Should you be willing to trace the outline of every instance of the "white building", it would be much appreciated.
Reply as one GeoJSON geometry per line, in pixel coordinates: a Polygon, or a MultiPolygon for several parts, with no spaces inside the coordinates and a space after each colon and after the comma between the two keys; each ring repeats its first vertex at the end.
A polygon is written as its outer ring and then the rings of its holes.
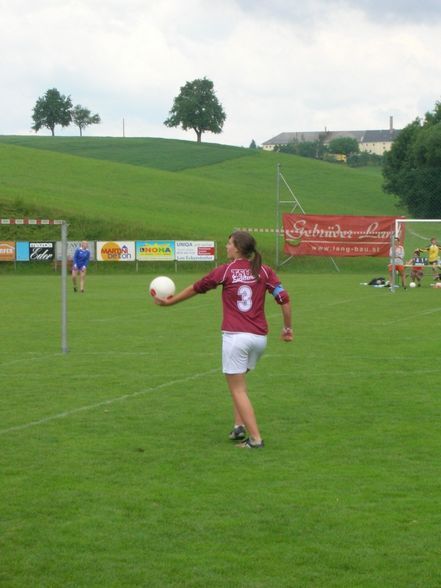
{"type": "Polygon", "coordinates": [[[390,117],[390,124],[388,130],[341,131],[330,131],[326,130],[321,132],[284,132],[262,143],[262,149],[272,151],[276,146],[285,145],[292,143],[310,142],[320,141],[327,146],[333,139],[344,137],[349,137],[357,140],[360,151],[378,155],[383,155],[385,151],[390,150],[393,142],[401,131],[393,129],[393,117],[390,117]]]}

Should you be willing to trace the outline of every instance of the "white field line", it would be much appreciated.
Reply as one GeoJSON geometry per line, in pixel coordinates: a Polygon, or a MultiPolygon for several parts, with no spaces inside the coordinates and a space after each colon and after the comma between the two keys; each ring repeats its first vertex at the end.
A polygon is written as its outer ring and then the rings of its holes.
{"type": "Polygon", "coordinates": [[[133,393],[109,399],[93,404],[84,406],[50,416],[34,421],[0,430],[0,435],[28,429],[32,427],[44,424],[54,420],[65,418],[78,413],[113,404],[114,403],[123,401],[141,396],[145,394],[166,388],[176,385],[181,384],[218,372],[220,368],[216,368],[204,372],[200,372],[184,378],[169,381],[154,387],[149,387],[133,393]]]}
{"type": "MultiPolygon", "coordinates": [[[[322,378],[325,370],[328,377],[350,378],[352,377],[360,380],[360,371],[350,371],[343,367],[340,369],[334,370],[322,369],[316,372],[311,372],[307,375],[309,379],[313,379],[316,377],[322,378]]],[[[402,369],[392,370],[388,369],[380,370],[375,369],[375,375],[378,376],[394,374],[400,376],[404,376],[408,377],[409,374],[402,369]]],[[[411,374],[419,375],[432,374],[439,374],[439,369],[435,368],[411,368],[411,374]]],[[[265,354],[261,357],[260,362],[264,361],[268,358],[280,358],[280,354],[265,354]]],[[[277,374],[278,377],[288,376],[292,377],[292,372],[282,372],[278,369],[277,374]]],[[[293,386],[294,388],[297,382],[293,379],[293,386]]],[[[387,358],[393,360],[395,358],[387,358]]]]}
{"type": "Polygon", "coordinates": [[[27,356],[22,358],[4,362],[0,362],[0,368],[2,368],[25,362],[40,360],[51,357],[64,356],[60,351],[55,353],[45,353],[36,355],[32,357],[27,356]]]}
{"type": "MultiPolygon", "coordinates": [[[[93,318],[88,320],[88,323],[98,322],[99,323],[120,321],[122,322],[126,322],[129,320],[135,320],[141,317],[149,318],[145,311],[123,316],[114,316],[103,318],[93,318]]],[[[198,305],[194,305],[191,307],[191,311],[198,310],[207,306],[207,304],[200,304],[198,305]]],[[[166,312],[168,311],[162,310],[158,310],[158,312],[166,312]]]]}
{"type": "Polygon", "coordinates": [[[424,310],[423,310],[417,313],[411,315],[407,315],[398,319],[381,323],[383,325],[389,325],[400,322],[404,321],[408,321],[408,320],[416,317],[420,317],[425,315],[429,315],[441,311],[441,307],[432,309],[424,310]]]}
{"type": "MultiPolygon", "coordinates": [[[[120,357],[136,356],[140,357],[142,356],[147,357],[156,355],[154,351],[121,351],[117,350],[113,351],[110,349],[106,351],[74,351],[73,354],[76,357],[84,356],[89,357],[92,355],[103,356],[101,355],[108,356],[116,355],[120,357]]],[[[45,359],[49,357],[65,357],[65,354],[58,351],[54,353],[41,353],[32,357],[23,357],[20,359],[15,359],[8,361],[0,362],[0,369],[21,363],[27,363],[31,361],[35,361],[45,359]]],[[[215,356],[220,355],[220,351],[193,351],[192,355],[205,357],[210,356],[215,356]]],[[[175,357],[177,352],[171,351],[168,353],[164,353],[164,355],[175,357]]],[[[0,377],[9,375],[11,374],[0,373],[0,377]]]]}

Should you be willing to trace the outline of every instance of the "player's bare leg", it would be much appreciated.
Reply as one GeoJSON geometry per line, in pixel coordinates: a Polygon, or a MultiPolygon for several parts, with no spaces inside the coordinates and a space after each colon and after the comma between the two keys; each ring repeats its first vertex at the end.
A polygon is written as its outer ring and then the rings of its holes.
{"type": "Polygon", "coordinates": [[[259,444],[262,440],[255,416],[254,410],[248,396],[246,380],[245,374],[225,374],[228,385],[233,399],[235,419],[239,419],[246,427],[253,443],[259,444]]]}
{"type": "Polygon", "coordinates": [[[81,292],[84,292],[85,280],[86,270],[82,270],[80,273],[80,288],[81,292]]]}
{"type": "Polygon", "coordinates": [[[406,287],[406,276],[404,270],[400,272],[401,279],[403,288],[405,289],[406,287]]]}
{"type": "Polygon", "coordinates": [[[234,409],[234,426],[236,427],[240,426],[244,426],[245,424],[241,415],[237,409],[233,401],[234,409]]]}
{"type": "Polygon", "coordinates": [[[75,293],[77,290],[77,270],[73,269],[72,272],[72,278],[73,286],[75,293]]]}

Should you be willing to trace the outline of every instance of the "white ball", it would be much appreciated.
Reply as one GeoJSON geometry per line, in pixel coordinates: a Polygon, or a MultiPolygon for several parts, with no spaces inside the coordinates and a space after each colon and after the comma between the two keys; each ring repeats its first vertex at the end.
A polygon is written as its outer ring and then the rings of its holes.
{"type": "Polygon", "coordinates": [[[414,282],[410,282],[409,285],[410,288],[414,288],[416,287],[416,283],[414,282]]]}
{"type": "Polygon", "coordinates": [[[152,297],[156,296],[160,298],[167,298],[173,296],[176,290],[173,280],[168,277],[164,276],[159,276],[152,280],[149,286],[149,291],[152,297]]]}

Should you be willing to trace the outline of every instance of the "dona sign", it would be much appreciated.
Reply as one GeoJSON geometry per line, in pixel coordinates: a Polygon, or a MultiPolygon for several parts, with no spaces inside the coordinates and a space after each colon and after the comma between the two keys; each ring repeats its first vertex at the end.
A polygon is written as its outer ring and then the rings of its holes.
{"type": "Polygon", "coordinates": [[[394,230],[396,217],[333,215],[307,215],[283,214],[284,240],[284,252],[292,256],[333,256],[337,257],[368,256],[388,257],[391,239],[394,230]]]}

